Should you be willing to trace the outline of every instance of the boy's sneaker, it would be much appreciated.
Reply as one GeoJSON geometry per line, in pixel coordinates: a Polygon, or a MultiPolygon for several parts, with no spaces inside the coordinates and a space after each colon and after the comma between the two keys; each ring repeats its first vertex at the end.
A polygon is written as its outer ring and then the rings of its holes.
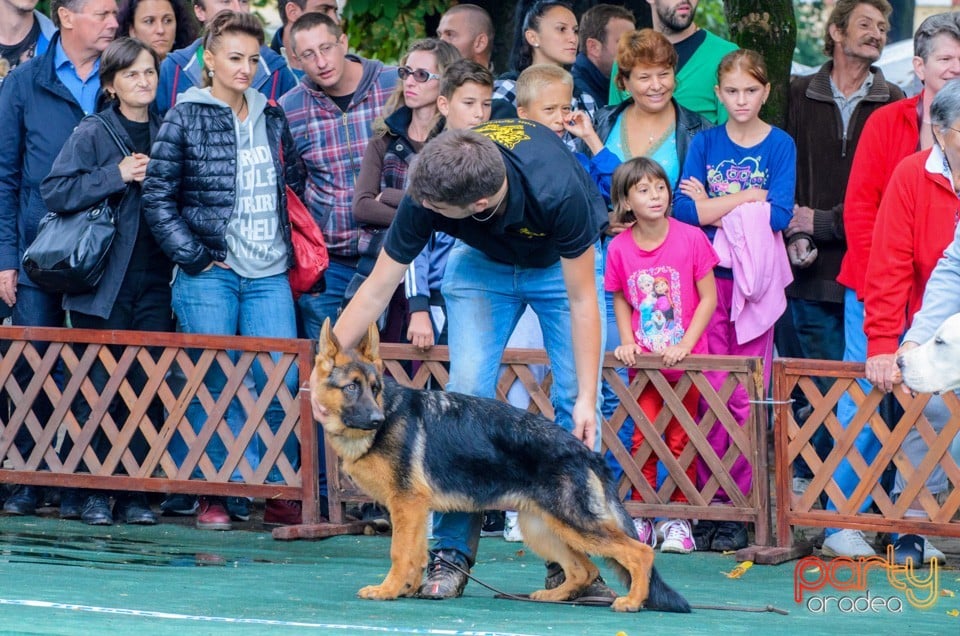
{"type": "Polygon", "coordinates": [[[923,556],[923,562],[927,564],[931,563],[933,559],[937,559],[939,565],[941,566],[945,564],[946,560],[945,554],[931,543],[927,537],[924,537],[923,556]]]}
{"type": "Polygon", "coordinates": [[[514,511],[507,511],[505,514],[504,528],[503,535],[505,541],[510,542],[523,542],[523,537],[518,522],[518,513],[514,511]]]}
{"type": "Polygon", "coordinates": [[[637,532],[639,541],[650,546],[651,548],[655,548],[657,544],[657,535],[653,524],[647,518],[634,518],[633,520],[634,526],[637,532]]]}
{"type": "Polygon", "coordinates": [[[824,554],[831,557],[849,557],[853,558],[873,556],[877,553],[866,541],[862,531],[850,529],[842,529],[826,537],[824,541],[821,549],[824,554]]]}
{"type": "Polygon", "coordinates": [[[722,521],[717,524],[717,530],[710,547],[711,551],[720,552],[734,551],[747,547],[748,543],[748,535],[746,523],[734,521],[722,521]]]}
{"type": "Polygon", "coordinates": [[[695,550],[695,546],[689,521],[681,519],[672,519],[662,524],[662,529],[664,536],[663,542],[660,548],[660,552],[670,553],[689,554],[695,550]]]}
{"type": "Polygon", "coordinates": [[[195,514],[198,508],[198,501],[196,497],[192,495],[182,494],[177,493],[168,496],[160,505],[161,513],[165,516],[191,516],[195,514]]]}

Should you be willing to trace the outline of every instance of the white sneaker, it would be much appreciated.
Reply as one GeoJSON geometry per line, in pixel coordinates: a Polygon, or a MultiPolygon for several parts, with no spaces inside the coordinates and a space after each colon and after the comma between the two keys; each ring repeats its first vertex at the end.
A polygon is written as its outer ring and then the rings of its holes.
{"type": "Polygon", "coordinates": [[[872,556],[876,554],[875,550],[866,542],[862,530],[843,529],[826,537],[822,546],[822,551],[825,555],[833,557],[849,557],[854,558],[872,556]]]}
{"type": "Polygon", "coordinates": [[[681,519],[670,519],[661,526],[664,534],[664,539],[660,549],[661,552],[670,553],[689,554],[695,550],[695,546],[689,521],[681,519]]]}
{"type": "Polygon", "coordinates": [[[933,559],[937,559],[938,565],[942,566],[946,563],[946,559],[944,553],[932,544],[927,537],[924,537],[923,557],[924,563],[928,564],[932,562],[933,559]]]}
{"type": "Polygon", "coordinates": [[[518,522],[518,513],[515,511],[506,511],[503,535],[504,540],[508,542],[523,542],[523,537],[518,522]]]}
{"type": "Polygon", "coordinates": [[[639,517],[633,519],[634,526],[638,535],[639,541],[648,545],[652,548],[655,548],[657,544],[657,534],[652,523],[648,519],[639,517]]]}

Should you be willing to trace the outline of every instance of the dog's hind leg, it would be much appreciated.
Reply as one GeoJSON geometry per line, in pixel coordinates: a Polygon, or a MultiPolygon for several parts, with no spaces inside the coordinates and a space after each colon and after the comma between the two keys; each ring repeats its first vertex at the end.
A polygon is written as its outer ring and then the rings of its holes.
{"type": "Polygon", "coordinates": [[[571,599],[593,582],[599,575],[599,570],[586,554],[575,550],[561,538],[552,526],[561,523],[554,519],[546,519],[530,511],[519,511],[518,520],[524,540],[534,552],[548,561],[553,561],[559,564],[564,573],[564,581],[555,588],[536,591],[530,595],[534,600],[559,601],[571,599]]]}
{"type": "Polygon", "coordinates": [[[634,612],[639,610],[648,598],[651,573],[655,556],[651,547],[627,536],[621,529],[614,529],[611,535],[601,538],[592,538],[584,537],[585,543],[575,546],[589,553],[617,561],[629,574],[629,593],[619,597],[612,603],[612,609],[621,612],[634,612]]]}
{"type": "Polygon", "coordinates": [[[427,499],[418,497],[398,497],[388,503],[393,530],[390,552],[391,560],[390,570],[381,584],[362,588],[357,595],[362,598],[377,600],[390,600],[402,596],[413,596],[419,587],[423,571],[427,563],[426,519],[429,512],[427,499]]]}

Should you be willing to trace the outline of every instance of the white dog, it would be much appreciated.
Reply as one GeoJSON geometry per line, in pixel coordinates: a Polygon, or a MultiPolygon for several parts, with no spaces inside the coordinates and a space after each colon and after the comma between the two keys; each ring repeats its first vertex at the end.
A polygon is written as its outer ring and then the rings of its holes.
{"type": "Polygon", "coordinates": [[[903,382],[914,391],[922,393],[939,393],[960,388],[960,313],[953,315],[944,322],[929,341],[903,352],[896,360],[902,374],[903,382]]]}

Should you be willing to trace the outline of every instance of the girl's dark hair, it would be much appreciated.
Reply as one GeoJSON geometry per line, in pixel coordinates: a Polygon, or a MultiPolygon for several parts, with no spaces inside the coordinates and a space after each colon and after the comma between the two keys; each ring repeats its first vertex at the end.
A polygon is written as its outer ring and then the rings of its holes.
{"type": "Polygon", "coordinates": [[[573,12],[572,4],[563,0],[538,0],[531,2],[522,0],[516,4],[514,20],[515,26],[513,44],[510,57],[510,69],[519,74],[532,64],[533,56],[532,48],[525,36],[525,32],[531,29],[539,32],[541,20],[548,11],[555,7],[563,7],[573,12]]]}
{"type": "MultiPolygon", "coordinates": [[[[198,34],[198,28],[195,19],[191,13],[185,9],[180,0],[166,0],[170,3],[176,22],[176,30],[172,50],[177,50],[185,47],[195,40],[198,34]]],[[[142,0],[127,0],[120,5],[117,19],[119,24],[117,34],[128,36],[134,22],[137,7],[142,0]]]]}
{"type": "MultiPolygon", "coordinates": [[[[619,223],[625,223],[635,221],[634,212],[625,207],[630,191],[635,185],[645,178],[652,182],[659,180],[665,183],[667,190],[667,201],[672,203],[672,188],[666,172],[658,162],[647,157],[635,157],[618,166],[612,176],[611,199],[615,220],[619,223]]],[[[666,215],[670,214],[669,208],[666,215]]]]}
{"type": "Polygon", "coordinates": [[[100,57],[99,77],[101,85],[112,84],[117,73],[131,66],[143,51],[149,52],[153,59],[155,69],[159,75],[160,59],[157,53],[147,44],[139,40],[128,37],[118,37],[109,44],[100,57]]]}

